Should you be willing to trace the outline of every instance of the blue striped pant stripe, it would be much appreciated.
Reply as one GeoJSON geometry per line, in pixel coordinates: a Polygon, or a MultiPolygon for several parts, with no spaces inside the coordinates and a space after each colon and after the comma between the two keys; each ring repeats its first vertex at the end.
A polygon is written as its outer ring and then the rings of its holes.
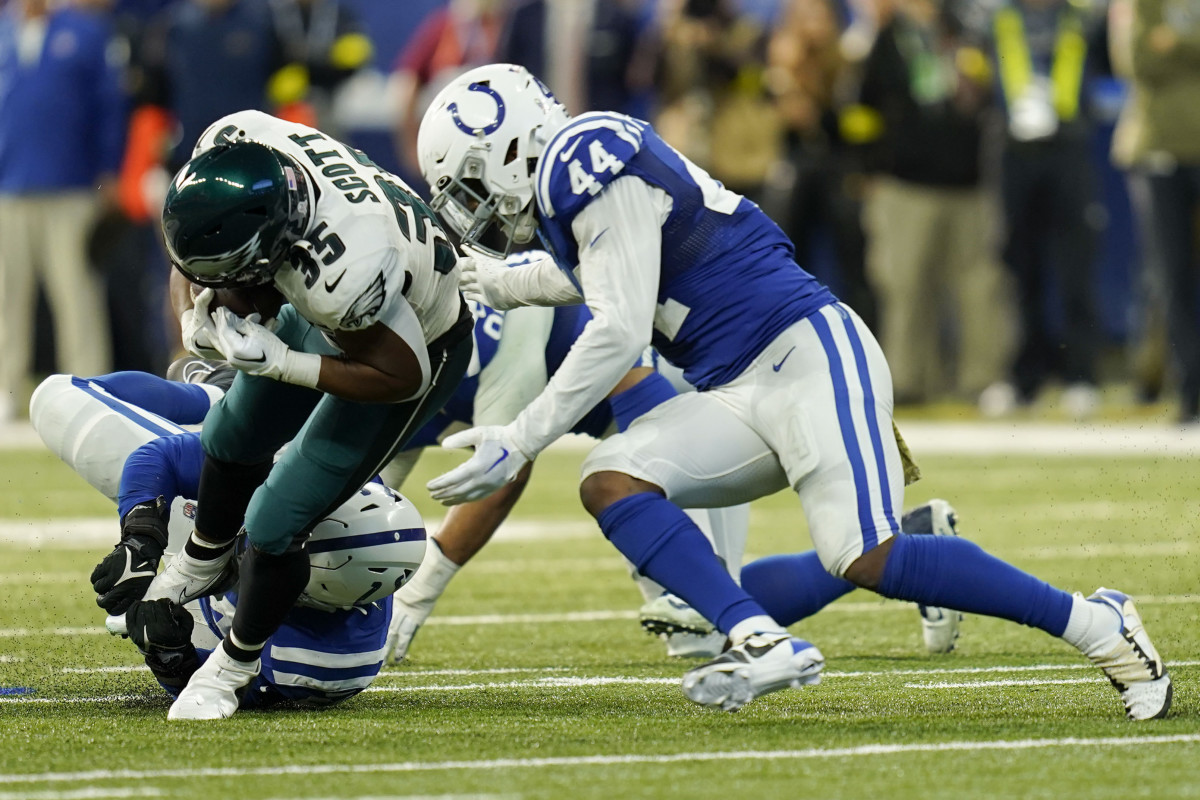
{"type": "Polygon", "coordinates": [[[884,514],[893,533],[898,531],[889,489],[888,472],[884,454],[875,397],[863,344],[855,323],[848,315],[842,313],[842,318],[854,357],[860,382],[864,393],[864,413],[875,458],[884,514]]]}
{"type": "Polygon", "coordinates": [[[99,389],[86,379],[72,376],[71,381],[72,385],[100,402],[116,413],[132,421],[157,436],[168,436],[186,431],[153,413],[147,412],[138,413],[128,404],[99,389]]]}
{"type": "Polygon", "coordinates": [[[870,499],[870,490],[866,468],[854,426],[845,368],[828,322],[820,312],[808,317],[828,357],[840,432],[850,462],[855,488],[859,523],[864,542],[864,553],[878,545],[870,499]]]}

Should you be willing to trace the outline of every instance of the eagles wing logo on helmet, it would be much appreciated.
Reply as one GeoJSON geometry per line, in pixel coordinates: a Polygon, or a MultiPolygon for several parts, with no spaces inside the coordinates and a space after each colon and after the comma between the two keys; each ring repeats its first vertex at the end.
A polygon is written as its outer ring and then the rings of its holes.
{"type": "Polygon", "coordinates": [[[260,251],[260,233],[256,232],[249,240],[235,250],[210,256],[193,256],[187,260],[187,267],[205,273],[205,266],[210,265],[228,273],[239,272],[254,263],[257,255],[260,251]]]}
{"type": "Polygon", "coordinates": [[[368,288],[361,293],[355,300],[342,318],[340,324],[343,329],[354,329],[362,326],[377,315],[383,305],[386,294],[384,282],[384,276],[381,271],[377,277],[368,288]]]}

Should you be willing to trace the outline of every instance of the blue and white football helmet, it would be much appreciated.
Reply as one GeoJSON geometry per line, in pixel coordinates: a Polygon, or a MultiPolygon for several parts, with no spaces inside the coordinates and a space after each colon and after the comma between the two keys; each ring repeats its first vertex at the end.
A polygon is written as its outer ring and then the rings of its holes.
{"type": "Polygon", "coordinates": [[[509,64],[492,64],[468,71],[447,85],[434,99],[423,118],[418,135],[418,154],[421,171],[432,190],[431,206],[465,242],[502,259],[515,243],[529,243],[535,234],[537,223],[533,181],[537,162],[550,138],[570,119],[564,107],[536,77],[523,67],[509,64]],[[491,230],[503,234],[501,242],[483,239],[491,230]]]}
{"type": "Polygon", "coordinates": [[[310,559],[310,579],[298,602],[303,605],[329,611],[368,605],[389,596],[407,582],[421,564],[427,543],[426,531],[421,515],[407,499],[382,484],[371,482],[315,526],[306,546],[310,559]]]}

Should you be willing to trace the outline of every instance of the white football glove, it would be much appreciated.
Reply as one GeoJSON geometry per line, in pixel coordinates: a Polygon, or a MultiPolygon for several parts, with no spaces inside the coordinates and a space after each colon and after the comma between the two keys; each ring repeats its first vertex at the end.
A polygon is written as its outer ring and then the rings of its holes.
{"type": "Polygon", "coordinates": [[[468,253],[457,261],[460,271],[460,291],[469,300],[481,303],[497,310],[508,310],[523,306],[505,286],[505,278],[512,271],[505,261],[491,257],[479,251],[463,247],[463,252],[468,253]]]}
{"type": "Polygon", "coordinates": [[[319,379],[321,363],[320,355],[294,351],[266,327],[258,323],[256,314],[245,320],[222,306],[214,313],[217,342],[223,358],[236,368],[251,375],[261,376],[288,383],[315,388],[319,379]]]}
{"type": "Polygon", "coordinates": [[[194,298],[194,308],[185,310],[180,317],[182,342],[186,350],[194,355],[207,360],[223,360],[223,354],[218,350],[216,330],[214,320],[209,310],[209,306],[215,295],[213,288],[206,288],[194,298]]]}
{"type": "Polygon", "coordinates": [[[447,437],[441,446],[449,448],[475,447],[475,453],[465,463],[431,481],[426,485],[432,497],[446,505],[455,505],[480,499],[489,495],[513,480],[521,469],[530,460],[514,442],[510,426],[484,426],[469,429],[447,437]]]}
{"type": "Polygon", "coordinates": [[[385,645],[388,663],[397,664],[404,659],[411,644],[424,619],[418,620],[416,616],[406,612],[408,608],[394,603],[393,608],[393,616],[390,623],[385,645]]]}

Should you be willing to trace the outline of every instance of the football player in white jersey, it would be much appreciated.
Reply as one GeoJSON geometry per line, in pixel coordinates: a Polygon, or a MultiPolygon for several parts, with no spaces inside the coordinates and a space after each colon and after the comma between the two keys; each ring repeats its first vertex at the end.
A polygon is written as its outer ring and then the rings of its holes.
{"type": "MultiPolygon", "coordinates": [[[[725,188],[665,143],[646,122],[599,111],[571,119],[540,81],[518,66],[490,64],[457,77],[434,99],[422,122],[418,144],[422,173],[433,189],[432,205],[478,254],[464,265],[464,289],[494,308],[586,302],[593,318],[548,386],[510,425],[472,429],[447,439],[444,445],[476,448],[468,462],[429,483],[432,495],[446,503],[469,501],[498,489],[606,394],[641,349],[651,342],[700,391],[674,397],[594,449],[585,462],[581,498],[611,542],[644,573],[681,597],[730,636],[733,649],[684,675],[683,693],[699,704],[733,710],[767,692],[818,682],[825,661],[817,647],[792,636],[721,569],[704,539],[678,506],[729,506],[790,487],[799,497],[818,556],[807,565],[886,596],[1021,622],[1067,640],[1101,668],[1119,691],[1129,717],[1141,720],[1165,716],[1171,703],[1171,681],[1128,595],[1110,589],[1075,597],[987,554],[971,541],[955,536],[897,536],[904,481],[900,448],[893,435],[891,374],[875,339],[856,314],[795,263],[791,242],[757,206],[725,188]],[[509,243],[527,241],[537,233],[553,258],[512,270],[497,260],[509,243]]],[[[792,574],[796,593],[809,583],[792,574]]]]}
{"type": "Polygon", "coordinates": [[[201,135],[192,158],[174,178],[166,196],[161,225],[173,267],[173,294],[187,348],[198,356],[224,359],[240,371],[228,393],[207,415],[202,436],[205,455],[194,533],[148,589],[147,599],[168,598],[179,605],[210,593],[230,560],[243,519],[249,545],[241,561],[239,609],[229,636],[193,677],[170,709],[169,719],[216,719],[230,716],[237,708],[237,692],[259,673],[262,648],[308,583],[310,566],[303,544],[314,524],[360,489],[449,398],[471,359],[471,316],[458,290],[457,254],[432,212],[399,179],[375,166],[366,156],[316,130],[248,110],[223,117],[201,135]],[[272,456],[286,441],[292,444],[273,465],[272,456]]]}

